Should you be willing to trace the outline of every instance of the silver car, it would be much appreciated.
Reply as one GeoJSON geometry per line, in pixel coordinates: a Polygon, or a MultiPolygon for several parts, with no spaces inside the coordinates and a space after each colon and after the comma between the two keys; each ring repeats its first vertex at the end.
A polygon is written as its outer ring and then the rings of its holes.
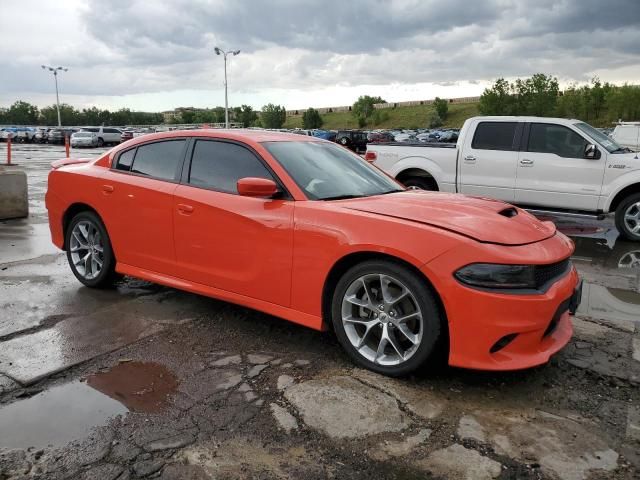
{"type": "Polygon", "coordinates": [[[80,131],[72,134],[70,139],[71,147],[97,147],[99,143],[98,134],[94,132],[84,131],[80,131]]]}

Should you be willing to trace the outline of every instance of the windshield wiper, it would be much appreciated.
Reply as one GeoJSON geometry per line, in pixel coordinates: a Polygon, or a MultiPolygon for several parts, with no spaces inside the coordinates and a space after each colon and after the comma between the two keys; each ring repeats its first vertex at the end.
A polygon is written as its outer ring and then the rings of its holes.
{"type": "Polygon", "coordinates": [[[364,195],[345,194],[347,195],[340,195],[322,198],[320,199],[323,200],[339,200],[346,199],[361,198],[365,196],[366,195],[364,195]]]}
{"type": "Polygon", "coordinates": [[[627,153],[632,152],[632,150],[626,147],[620,147],[610,153],[618,153],[616,152],[627,153]]]}
{"type": "Polygon", "coordinates": [[[408,190],[397,189],[393,189],[395,190],[391,190],[376,194],[377,195],[385,195],[393,193],[404,192],[408,190]]]}

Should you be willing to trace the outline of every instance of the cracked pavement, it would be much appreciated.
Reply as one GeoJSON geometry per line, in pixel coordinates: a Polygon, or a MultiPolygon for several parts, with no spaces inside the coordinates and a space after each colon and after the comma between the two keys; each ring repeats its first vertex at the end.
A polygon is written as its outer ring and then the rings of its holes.
{"type": "MultiPolygon", "coordinates": [[[[64,155],[60,146],[15,145],[14,160],[28,173],[31,215],[28,219],[0,222],[0,479],[264,479],[387,478],[516,479],[631,479],[640,477],[640,293],[640,245],[619,240],[610,220],[592,221],[551,218],[577,242],[574,262],[586,282],[583,303],[574,321],[574,339],[547,365],[522,372],[490,373],[442,367],[429,368],[407,379],[390,379],[352,366],[330,333],[320,333],[244,308],[126,277],[114,290],[94,291],[79,285],[67,267],[64,255],[50,245],[43,201],[49,162],[64,155]]],[[[81,156],[97,155],[98,149],[81,152],[81,156]]]]}

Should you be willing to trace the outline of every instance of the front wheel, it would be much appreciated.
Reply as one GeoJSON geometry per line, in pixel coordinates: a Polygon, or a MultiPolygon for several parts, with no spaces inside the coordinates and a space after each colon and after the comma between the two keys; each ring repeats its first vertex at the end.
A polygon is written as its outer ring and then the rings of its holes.
{"type": "Polygon", "coordinates": [[[115,269],[115,259],[108,234],[101,220],[95,213],[88,211],[83,211],[74,216],[69,225],[66,232],[66,239],[67,258],[72,271],[78,280],[86,286],[94,288],[103,288],[111,286],[116,278],[115,269]]]}
{"type": "Polygon", "coordinates": [[[620,234],[626,238],[633,241],[640,241],[640,194],[633,194],[624,199],[618,206],[615,213],[615,220],[616,226],[620,234]]]}
{"type": "Polygon", "coordinates": [[[437,191],[438,189],[437,185],[433,179],[429,177],[411,177],[402,182],[408,189],[417,189],[431,191],[437,191]]]}
{"type": "Polygon", "coordinates": [[[387,260],[377,260],[362,263],[353,267],[345,273],[336,286],[332,303],[332,321],[338,340],[349,355],[357,364],[374,371],[391,376],[404,376],[420,368],[434,352],[441,335],[442,315],[433,293],[424,279],[405,266],[387,260]]]}

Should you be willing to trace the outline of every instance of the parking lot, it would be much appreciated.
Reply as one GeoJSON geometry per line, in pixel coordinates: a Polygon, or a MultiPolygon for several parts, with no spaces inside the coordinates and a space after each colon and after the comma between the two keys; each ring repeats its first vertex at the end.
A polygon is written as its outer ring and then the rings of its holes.
{"type": "MultiPolygon", "coordinates": [[[[64,146],[24,144],[13,146],[13,161],[28,174],[30,218],[0,222],[0,478],[76,478],[117,479],[156,477],[167,479],[242,478],[393,478],[530,479],[639,478],[640,467],[640,245],[620,240],[612,221],[548,216],[577,243],[573,261],[585,282],[582,303],[574,321],[574,339],[545,366],[521,372],[489,373],[435,366],[407,379],[391,379],[354,367],[330,332],[320,333],[251,310],[127,277],[113,290],[86,289],[71,274],[64,254],[51,245],[44,199],[50,161],[64,157],[64,146]]],[[[107,149],[72,151],[72,156],[97,157],[107,149]]],[[[6,145],[1,144],[0,159],[4,162],[6,145]]]]}

